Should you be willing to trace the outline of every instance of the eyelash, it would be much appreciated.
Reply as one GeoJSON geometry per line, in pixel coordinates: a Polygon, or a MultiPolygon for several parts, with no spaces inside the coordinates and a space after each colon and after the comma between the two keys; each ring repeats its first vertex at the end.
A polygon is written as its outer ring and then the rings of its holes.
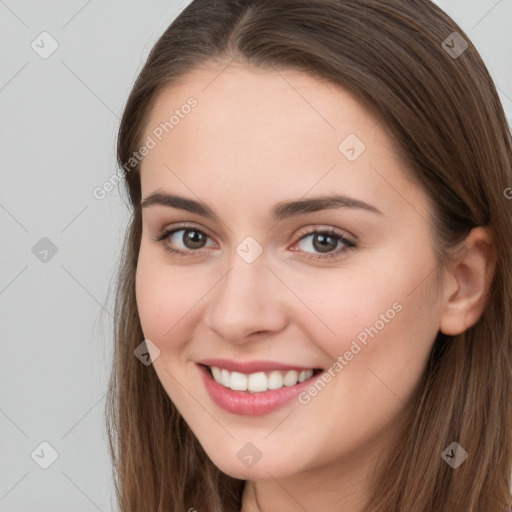
{"type": "MultiPolygon", "coordinates": [[[[327,235],[332,237],[338,241],[344,244],[345,247],[337,249],[329,253],[313,256],[312,253],[307,253],[306,259],[323,260],[338,256],[352,249],[357,248],[357,244],[339,233],[331,229],[326,229],[324,230],[315,228],[307,232],[300,237],[297,243],[301,241],[309,236],[317,234],[327,235]]],[[[175,233],[181,231],[194,231],[210,238],[205,232],[190,225],[183,225],[176,228],[165,229],[152,238],[162,244],[165,250],[181,257],[188,257],[191,253],[198,252],[198,250],[189,250],[185,251],[168,247],[165,243],[166,239],[175,233]]]]}

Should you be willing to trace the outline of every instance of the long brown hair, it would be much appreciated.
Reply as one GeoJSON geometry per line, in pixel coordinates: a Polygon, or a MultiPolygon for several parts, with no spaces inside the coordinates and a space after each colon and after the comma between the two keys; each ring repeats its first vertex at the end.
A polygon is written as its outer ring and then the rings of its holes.
{"type": "Polygon", "coordinates": [[[182,512],[193,508],[201,512],[240,512],[244,481],[225,475],[213,464],[165,392],[151,365],[145,367],[133,354],[144,338],[138,315],[135,294],[135,274],[141,238],[141,193],[139,164],[127,170],[126,163],[142,143],[142,135],[156,95],[199,66],[213,62],[227,65],[235,59],[263,69],[296,69],[327,80],[354,93],[367,108],[378,113],[414,178],[433,201],[432,226],[439,269],[444,269],[453,249],[477,225],[491,228],[498,256],[488,304],[477,324],[457,336],[438,334],[401,443],[383,463],[371,486],[370,512],[509,512],[512,503],[509,485],[512,462],[512,313],[512,205],[504,191],[512,186],[512,137],[495,86],[481,58],[462,29],[436,5],[427,0],[195,0],[182,11],[156,43],[134,85],[124,111],[118,137],[118,164],[124,167],[126,188],[132,210],[116,285],[114,350],[106,413],[117,499],[122,512],[182,512]],[[454,470],[441,458],[441,452],[455,440],[470,454],[461,466],[454,470]],[[454,31],[469,45],[459,56],[449,48],[464,49],[454,31]]]}

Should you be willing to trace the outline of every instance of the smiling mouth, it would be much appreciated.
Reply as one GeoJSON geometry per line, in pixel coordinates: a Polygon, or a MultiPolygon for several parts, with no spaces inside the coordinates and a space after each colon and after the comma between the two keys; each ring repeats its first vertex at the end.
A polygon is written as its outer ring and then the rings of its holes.
{"type": "Polygon", "coordinates": [[[248,393],[260,393],[271,390],[277,390],[286,387],[290,387],[313,378],[324,370],[320,369],[299,370],[277,370],[261,372],[256,372],[248,374],[234,371],[229,371],[223,368],[201,364],[206,368],[210,376],[219,384],[229,389],[236,391],[244,391],[248,393]]]}

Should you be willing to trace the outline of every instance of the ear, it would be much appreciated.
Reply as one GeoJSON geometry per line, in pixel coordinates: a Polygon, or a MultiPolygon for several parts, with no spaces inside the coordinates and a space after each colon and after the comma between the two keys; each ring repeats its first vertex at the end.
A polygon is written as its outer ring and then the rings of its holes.
{"type": "Polygon", "coordinates": [[[477,323],[487,305],[491,284],[494,274],[497,256],[493,237],[490,228],[477,227],[470,232],[462,244],[462,249],[456,255],[447,272],[446,281],[443,293],[444,300],[440,321],[440,331],[447,335],[458,335],[477,323]]]}

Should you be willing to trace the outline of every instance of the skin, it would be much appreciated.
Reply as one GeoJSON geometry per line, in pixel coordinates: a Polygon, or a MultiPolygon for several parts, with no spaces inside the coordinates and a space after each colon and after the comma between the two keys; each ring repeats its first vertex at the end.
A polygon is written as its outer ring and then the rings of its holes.
{"type": "MultiPolygon", "coordinates": [[[[481,227],[472,231],[467,240],[467,251],[449,268],[443,288],[438,287],[434,278],[437,267],[429,221],[431,205],[427,196],[411,179],[383,125],[351,95],[343,89],[297,71],[257,70],[235,61],[227,67],[211,64],[193,72],[158,96],[146,126],[144,138],[192,95],[199,104],[141,161],[142,199],[158,190],[205,202],[219,217],[219,221],[159,204],[143,208],[143,230],[136,277],[137,304],[144,335],[159,347],[160,354],[153,364],[159,380],[213,462],[225,473],[246,481],[242,512],[317,510],[363,512],[368,479],[378,457],[400,440],[410,400],[418,384],[438,330],[454,335],[472,326],[482,314],[493,269],[491,234],[481,227]],[[210,400],[194,362],[209,357],[249,360],[270,360],[326,369],[348,350],[358,334],[375,323],[396,302],[403,307],[307,406],[294,400],[274,412],[256,418],[227,413],[210,400]],[[268,217],[274,203],[334,192],[362,200],[381,210],[382,215],[356,208],[326,209],[275,222],[268,217]],[[306,256],[323,255],[313,244],[316,235],[306,236],[313,228],[334,229],[359,245],[330,259],[315,261],[306,256]],[[165,228],[180,228],[183,221],[206,234],[203,249],[184,245],[182,230],[168,237],[166,245],[190,252],[179,259],[153,238],[165,228]],[[356,134],[367,148],[355,161],[349,161],[337,147],[350,134],[356,134]],[[264,251],[253,263],[247,263],[235,250],[248,235],[254,238],[264,251]],[[247,442],[253,443],[263,455],[250,469],[237,458],[237,453],[247,442]]],[[[345,246],[331,242],[331,253],[345,246]]]]}

